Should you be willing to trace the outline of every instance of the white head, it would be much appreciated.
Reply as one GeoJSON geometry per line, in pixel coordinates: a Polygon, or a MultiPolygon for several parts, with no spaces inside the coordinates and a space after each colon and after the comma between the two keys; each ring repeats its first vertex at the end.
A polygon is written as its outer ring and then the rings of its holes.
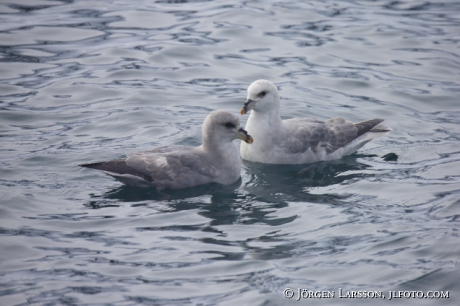
{"type": "Polygon", "coordinates": [[[203,145],[212,145],[218,143],[227,142],[231,142],[235,139],[238,138],[248,143],[252,143],[253,141],[252,137],[242,128],[240,127],[240,123],[239,118],[235,115],[227,111],[218,110],[210,113],[205,119],[203,123],[202,129],[203,145]]]}
{"type": "Polygon", "coordinates": [[[272,82],[265,80],[257,80],[250,85],[247,90],[247,100],[244,104],[243,108],[240,111],[242,115],[246,114],[250,110],[261,113],[266,112],[270,112],[274,110],[278,111],[280,106],[280,99],[278,91],[276,86],[272,82]]]}

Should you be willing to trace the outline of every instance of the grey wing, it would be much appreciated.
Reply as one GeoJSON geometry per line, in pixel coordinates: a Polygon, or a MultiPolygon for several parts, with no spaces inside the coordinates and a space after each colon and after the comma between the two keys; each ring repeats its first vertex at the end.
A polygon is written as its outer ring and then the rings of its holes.
{"type": "Polygon", "coordinates": [[[205,183],[207,180],[210,181],[217,175],[217,169],[205,159],[203,155],[196,152],[193,148],[187,147],[176,148],[174,151],[164,148],[155,149],[150,151],[129,154],[126,160],[127,165],[133,169],[146,174],[159,183],[170,185],[172,184],[185,185],[192,183],[205,183]]]}
{"type": "Polygon", "coordinates": [[[173,146],[164,146],[158,147],[148,150],[140,152],[135,153],[133,154],[144,153],[175,153],[188,152],[192,152],[194,149],[194,147],[190,147],[184,146],[175,145],[173,146]]]}
{"type": "Polygon", "coordinates": [[[328,153],[330,153],[344,146],[353,140],[367,132],[384,120],[380,119],[373,119],[354,124],[341,118],[335,118],[324,121],[314,119],[300,118],[296,118],[294,119],[286,120],[285,123],[292,132],[291,136],[287,142],[291,151],[296,153],[308,150],[308,148],[315,152],[321,149],[325,148],[328,153]]]}
{"type": "MultiPolygon", "coordinates": [[[[344,146],[348,143],[360,136],[359,131],[355,124],[342,118],[334,118],[325,121],[327,133],[327,136],[324,140],[320,145],[325,147],[328,153],[330,153],[344,146]]],[[[360,132],[364,133],[364,129],[360,132]]]]}
{"type": "Polygon", "coordinates": [[[322,144],[330,138],[328,128],[325,122],[319,120],[307,118],[292,118],[294,119],[285,120],[284,123],[288,131],[288,134],[284,144],[287,150],[291,153],[301,153],[310,149],[315,152],[322,144]]]}
{"type": "Polygon", "coordinates": [[[118,160],[114,160],[87,164],[80,164],[79,166],[103,171],[111,173],[121,174],[122,175],[127,174],[138,177],[148,182],[152,182],[153,178],[146,173],[135,169],[127,165],[125,159],[118,160]]]}

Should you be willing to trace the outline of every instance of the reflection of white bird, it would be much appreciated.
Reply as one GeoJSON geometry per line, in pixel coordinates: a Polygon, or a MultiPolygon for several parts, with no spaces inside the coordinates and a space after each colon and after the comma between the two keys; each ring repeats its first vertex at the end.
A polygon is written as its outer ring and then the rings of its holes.
{"type": "Polygon", "coordinates": [[[126,158],[117,160],[79,165],[103,171],[125,184],[143,187],[155,187],[160,190],[165,188],[174,189],[184,188],[214,182],[226,185],[236,182],[240,178],[241,164],[238,148],[231,142],[238,137],[248,143],[252,143],[254,139],[241,127],[237,116],[227,111],[213,111],[205,118],[202,128],[202,145],[197,147],[177,146],[165,146],[142,152],[128,154],[126,158]]]}
{"type": "Polygon", "coordinates": [[[247,100],[241,110],[242,116],[252,109],[245,128],[257,141],[251,146],[241,143],[240,153],[243,159],[250,161],[273,164],[300,164],[337,159],[353,153],[374,138],[385,135],[392,129],[379,124],[383,119],[372,119],[358,123],[353,123],[340,118],[331,119],[324,121],[306,118],[294,118],[282,121],[279,114],[280,106],[280,98],[277,88],[272,82],[265,80],[259,80],[252,83],[248,88],[247,100]]]}

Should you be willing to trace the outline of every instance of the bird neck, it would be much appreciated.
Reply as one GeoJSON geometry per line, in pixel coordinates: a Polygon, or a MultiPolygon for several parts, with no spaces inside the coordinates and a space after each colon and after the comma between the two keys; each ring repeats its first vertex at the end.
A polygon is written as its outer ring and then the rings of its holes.
{"type": "Polygon", "coordinates": [[[232,150],[234,148],[236,148],[232,141],[225,141],[221,139],[212,139],[212,135],[211,137],[207,136],[203,136],[203,142],[201,146],[202,150],[209,153],[209,154],[216,155],[216,157],[221,156],[225,153],[232,150]]]}
{"type": "Polygon", "coordinates": [[[265,111],[261,111],[255,112],[257,111],[252,110],[250,115],[248,121],[258,122],[259,124],[262,123],[272,128],[282,128],[283,124],[279,114],[279,110],[277,109],[273,109],[275,110],[265,111]]]}
{"type": "Polygon", "coordinates": [[[254,139],[254,143],[246,146],[250,150],[269,151],[273,149],[273,147],[285,140],[285,130],[284,125],[279,115],[279,111],[265,112],[256,112],[252,111],[249,117],[246,125],[246,129],[248,132],[254,139]]]}

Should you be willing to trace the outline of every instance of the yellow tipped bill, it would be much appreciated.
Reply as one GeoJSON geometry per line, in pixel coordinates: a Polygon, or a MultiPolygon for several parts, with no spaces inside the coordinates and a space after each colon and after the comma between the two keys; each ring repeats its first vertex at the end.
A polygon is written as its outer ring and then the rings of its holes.
{"type": "Polygon", "coordinates": [[[245,115],[247,112],[253,108],[256,102],[254,100],[248,99],[244,104],[244,105],[241,109],[240,111],[241,115],[245,115]]]}
{"type": "Polygon", "coordinates": [[[240,127],[237,133],[237,138],[238,138],[246,142],[246,143],[251,144],[253,143],[253,138],[247,132],[247,131],[240,127]]]}

